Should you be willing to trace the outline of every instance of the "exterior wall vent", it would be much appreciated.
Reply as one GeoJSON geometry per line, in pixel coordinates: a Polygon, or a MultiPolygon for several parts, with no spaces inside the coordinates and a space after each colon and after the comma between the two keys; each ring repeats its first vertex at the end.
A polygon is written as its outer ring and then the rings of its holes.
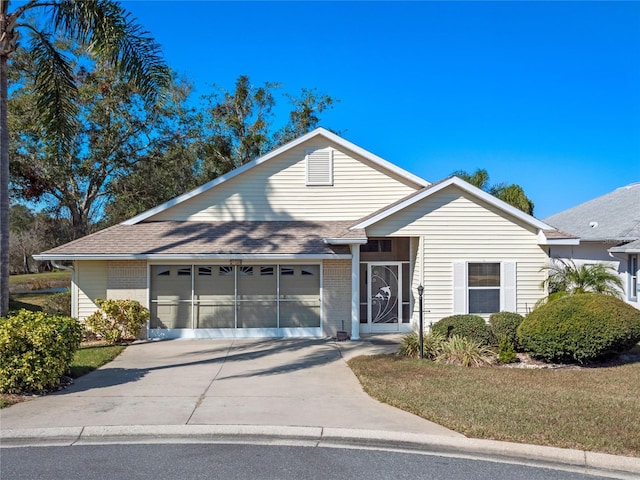
{"type": "Polygon", "coordinates": [[[316,150],[306,152],[306,185],[310,186],[323,185],[333,185],[333,149],[327,147],[326,149],[316,150]]]}

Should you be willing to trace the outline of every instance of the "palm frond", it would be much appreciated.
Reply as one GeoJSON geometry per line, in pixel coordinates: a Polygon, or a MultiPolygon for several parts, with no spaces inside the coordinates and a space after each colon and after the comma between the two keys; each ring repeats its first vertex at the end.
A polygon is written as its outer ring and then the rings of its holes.
{"type": "Polygon", "coordinates": [[[32,51],[36,73],[35,86],[37,108],[41,115],[47,137],[53,139],[56,151],[63,153],[68,151],[77,127],[76,115],[77,111],[77,106],[74,100],[76,91],[72,68],[67,57],[58,51],[48,35],[34,29],[32,33],[32,51]]]}
{"type": "Polygon", "coordinates": [[[160,47],[135,19],[118,4],[110,0],[62,0],[57,3],[52,20],[54,27],[85,45],[96,55],[104,58],[112,64],[139,89],[142,96],[149,102],[154,102],[170,80],[170,72],[161,55],[160,47]]]}

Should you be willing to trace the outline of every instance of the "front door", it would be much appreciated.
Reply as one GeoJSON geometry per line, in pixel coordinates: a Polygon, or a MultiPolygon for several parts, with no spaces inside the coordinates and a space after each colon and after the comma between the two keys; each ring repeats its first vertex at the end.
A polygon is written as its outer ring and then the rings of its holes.
{"type": "Polygon", "coordinates": [[[399,262],[385,262],[383,263],[368,263],[368,270],[368,312],[368,321],[371,332],[398,332],[402,316],[402,269],[403,265],[399,262]]]}

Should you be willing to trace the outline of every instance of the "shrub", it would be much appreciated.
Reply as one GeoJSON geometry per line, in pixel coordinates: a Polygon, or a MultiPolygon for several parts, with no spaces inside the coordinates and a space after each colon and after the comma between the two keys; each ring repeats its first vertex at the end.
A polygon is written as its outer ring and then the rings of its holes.
{"type": "Polygon", "coordinates": [[[137,338],[143,326],[149,318],[149,310],[144,307],[138,302],[134,300],[130,300],[96,299],[96,303],[100,309],[95,312],[86,319],[86,325],[97,335],[110,344],[114,344],[124,340],[133,340],[137,338]]]}
{"type": "Polygon", "coordinates": [[[547,303],[532,311],[523,321],[517,329],[518,338],[522,347],[534,357],[551,362],[569,362],[576,361],[582,363],[607,357],[633,347],[640,339],[640,311],[613,296],[595,293],[586,293],[567,296],[547,303]]]}
{"type": "Polygon", "coordinates": [[[500,312],[492,314],[489,318],[489,323],[494,339],[502,339],[505,335],[508,340],[514,347],[518,347],[516,330],[522,321],[524,317],[518,313],[508,312],[500,312]]]}
{"type": "MultiPolygon", "coordinates": [[[[441,351],[442,345],[446,338],[440,334],[432,332],[423,336],[423,350],[424,358],[429,359],[435,359],[441,351]]],[[[414,332],[407,334],[403,337],[397,354],[408,357],[417,358],[419,357],[419,333],[414,331],[414,332]]]]}
{"type": "Polygon", "coordinates": [[[58,315],[71,316],[71,294],[69,290],[65,292],[57,293],[50,296],[43,302],[43,311],[50,315],[58,315]]]}
{"type": "Polygon", "coordinates": [[[81,324],[71,317],[47,315],[43,312],[31,312],[23,309],[10,314],[5,318],[0,319],[0,391],[6,393],[39,392],[58,386],[61,376],[68,371],[70,363],[81,342],[83,328],[81,324]]]}
{"type": "Polygon", "coordinates": [[[514,345],[506,335],[504,335],[501,340],[499,345],[498,354],[498,361],[504,364],[513,363],[517,361],[517,356],[514,345]]]}
{"type": "Polygon", "coordinates": [[[488,347],[473,339],[454,334],[447,339],[442,345],[442,352],[435,358],[438,362],[468,367],[475,366],[489,365],[495,360],[495,354],[488,347]]]}
{"type": "Polygon", "coordinates": [[[432,331],[449,338],[453,334],[474,340],[483,345],[489,345],[493,343],[494,339],[489,326],[482,317],[475,315],[453,315],[455,316],[446,317],[432,325],[432,331]]]}

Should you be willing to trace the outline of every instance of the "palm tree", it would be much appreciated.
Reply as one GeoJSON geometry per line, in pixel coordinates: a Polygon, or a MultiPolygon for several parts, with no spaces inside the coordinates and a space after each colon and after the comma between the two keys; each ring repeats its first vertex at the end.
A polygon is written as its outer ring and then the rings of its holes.
{"type": "Polygon", "coordinates": [[[591,292],[600,293],[613,296],[621,299],[623,284],[615,269],[608,265],[601,263],[576,265],[575,261],[568,259],[554,259],[554,263],[542,269],[549,272],[548,277],[542,283],[542,287],[548,287],[550,294],[550,298],[572,294],[591,292]]]}
{"type": "Polygon", "coordinates": [[[160,47],[117,2],[110,0],[28,0],[10,12],[10,0],[0,0],[0,317],[8,312],[9,286],[9,136],[7,118],[8,80],[9,57],[21,46],[19,40],[21,31],[26,31],[29,38],[24,47],[30,49],[34,56],[37,100],[36,104],[45,125],[43,134],[48,140],[49,147],[60,154],[68,154],[76,125],[77,106],[74,101],[76,90],[71,64],[67,58],[56,49],[53,32],[66,37],[95,55],[105,59],[136,86],[147,101],[156,102],[158,93],[169,81],[169,71],[160,54],[160,47]],[[30,13],[40,13],[40,21],[30,13]]]}
{"type": "Polygon", "coordinates": [[[533,215],[534,208],[534,204],[526,195],[522,187],[516,184],[510,184],[502,183],[490,185],[489,180],[489,175],[487,171],[483,169],[478,169],[472,173],[461,170],[456,171],[452,174],[505,202],[521,210],[530,215],[533,215]]]}

